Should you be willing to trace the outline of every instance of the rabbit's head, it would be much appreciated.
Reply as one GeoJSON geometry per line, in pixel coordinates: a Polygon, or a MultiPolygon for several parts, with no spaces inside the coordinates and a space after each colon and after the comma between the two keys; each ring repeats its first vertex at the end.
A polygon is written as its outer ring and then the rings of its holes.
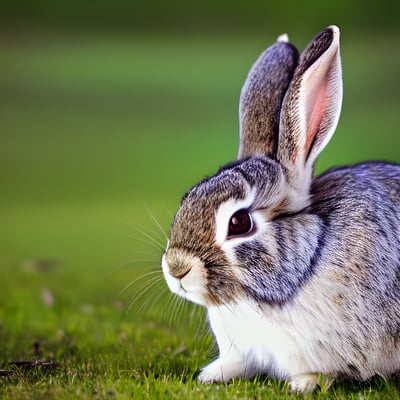
{"type": "Polygon", "coordinates": [[[342,86],[338,27],[331,26],[319,33],[299,57],[297,50],[282,37],[261,55],[251,69],[241,92],[239,112],[240,122],[240,140],[238,160],[220,169],[215,175],[200,182],[186,193],[171,226],[170,237],[163,259],[163,271],[170,289],[175,293],[207,307],[232,302],[246,295],[268,302],[281,302],[293,295],[301,283],[310,273],[308,265],[318,241],[318,228],[311,216],[303,213],[310,203],[309,194],[315,160],[333,134],[339,118],[342,98],[342,86]]]}

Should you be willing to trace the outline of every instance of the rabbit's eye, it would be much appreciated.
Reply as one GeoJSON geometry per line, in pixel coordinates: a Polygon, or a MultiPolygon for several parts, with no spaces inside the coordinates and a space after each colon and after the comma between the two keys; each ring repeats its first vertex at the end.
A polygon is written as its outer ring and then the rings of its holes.
{"type": "Polygon", "coordinates": [[[242,209],[236,212],[231,218],[229,224],[228,237],[239,236],[247,234],[253,230],[253,224],[252,219],[247,210],[242,209]]]}

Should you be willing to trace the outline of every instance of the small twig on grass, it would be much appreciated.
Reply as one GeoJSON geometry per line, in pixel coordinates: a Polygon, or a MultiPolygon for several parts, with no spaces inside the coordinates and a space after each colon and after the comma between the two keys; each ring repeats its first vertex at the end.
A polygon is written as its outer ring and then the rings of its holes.
{"type": "Polygon", "coordinates": [[[10,377],[14,375],[14,371],[12,370],[0,370],[0,376],[3,377],[10,377]]]}
{"type": "Polygon", "coordinates": [[[57,362],[53,361],[46,362],[48,361],[31,361],[23,360],[21,361],[13,361],[9,362],[9,365],[14,366],[20,369],[26,370],[30,370],[34,369],[41,368],[42,372],[49,372],[57,368],[61,365],[57,362]]]}

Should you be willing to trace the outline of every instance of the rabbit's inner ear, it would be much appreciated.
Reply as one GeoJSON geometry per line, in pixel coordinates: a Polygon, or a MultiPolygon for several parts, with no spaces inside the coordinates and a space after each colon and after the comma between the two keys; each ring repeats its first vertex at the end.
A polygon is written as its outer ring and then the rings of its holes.
{"type": "Polygon", "coordinates": [[[306,118],[307,122],[306,123],[308,127],[308,132],[305,145],[305,151],[306,159],[309,157],[312,146],[319,130],[324,117],[324,111],[327,107],[328,97],[328,85],[326,79],[324,79],[319,86],[312,89],[312,94],[308,96],[306,100],[309,104],[305,105],[306,118]]]}
{"type": "Polygon", "coordinates": [[[316,158],[328,142],[333,134],[337,124],[341,105],[341,70],[338,49],[335,55],[333,53],[331,62],[326,64],[319,59],[305,74],[302,86],[300,98],[302,102],[301,112],[304,114],[305,143],[304,150],[305,161],[311,160],[313,164],[316,158]]]}

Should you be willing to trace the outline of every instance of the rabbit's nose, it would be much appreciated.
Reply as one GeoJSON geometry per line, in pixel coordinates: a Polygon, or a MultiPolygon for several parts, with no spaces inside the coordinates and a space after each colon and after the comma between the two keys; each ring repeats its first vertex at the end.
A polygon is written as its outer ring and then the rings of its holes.
{"type": "Polygon", "coordinates": [[[192,267],[187,263],[186,263],[182,260],[177,260],[174,262],[169,263],[167,258],[167,261],[171,275],[178,279],[183,279],[190,271],[192,267]]]}
{"type": "Polygon", "coordinates": [[[168,249],[165,255],[165,260],[168,265],[170,274],[174,277],[178,279],[183,279],[191,270],[194,266],[201,262],[198,257],[194,256],[183,250],[179,249],[175,249],[171,248],[173,249],[168,249]]]}
{"type": "Polygon", "coordinates": [[[191,268],[188,268],[190,269],[186,269],[188,270],[179,275],[174,275],[177,279],[181,280],[190,272],[191,268]]]}

